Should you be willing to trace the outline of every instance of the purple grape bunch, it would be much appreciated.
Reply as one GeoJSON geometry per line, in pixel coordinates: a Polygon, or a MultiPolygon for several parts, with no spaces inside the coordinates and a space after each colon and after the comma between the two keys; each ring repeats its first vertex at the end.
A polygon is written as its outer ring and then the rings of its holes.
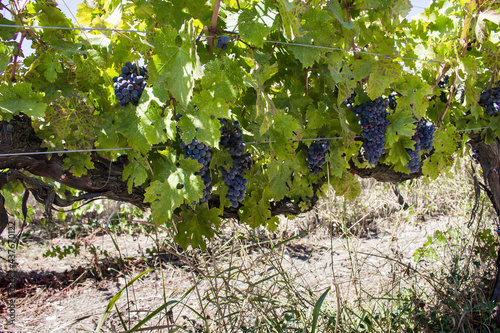
{"type": "Polygon", "coordinates": [[[222,36],[218,38],[217,41],[216,47],[223,49],[221,50],[226,50],[228,48],[228,44],[230,40],[228,36],[222,36]]]}
{"type": "Polygon", "coordinates": [[[406,149],[406,150],[410,156],[410,160],[407,166],[407,168],[411,173],[416,172],[420,169],[419,152],[422,151],[428,151],[432,150],[433,146],[433,140],[435,129],[435,125],[431,122],[426,122],[423,118],[421,120],[415,123],[416,127],[414,135],[411,137],[414,142],[414,149],[406,149]]]}
{"type": "Polygon", "coordinates": [[[220,117],[219,120],[221,125],[220,130],[221,135],[220,144],[226,148],[233,160],[233,167],[228,171],[222,168],[222,178],[225,184],[228,188],[226,199],[230,201],[232,207],[237,208],[239,205],[238,201],[243,201],[247,188],[248,180],[244,178],[245,171],[250,168],[252,161],[250,153],[245,153],[246,145],[243,140],[242,131],[237,120],[231,123],[226,119],[220,117]]]}
{"type": "Polygon", "coordinates": [[[496,115],[500,110],[500,84],[497,84],[497,86],[492,88],[488,90],[483,91],[480,96],[479,105],[485,108],[487,113],[490,115],[496,115]]]}
{"type": "Polygon", "coordinates": [[[322,167],[325,162],[325,157],[330,148],[330,141],[326,140],[321,140],[325,137],[318,137],[309,147],[307,151],[307,156],[306,160],[308,163],[308,167],[311,174],[317,175],[323,171],[322,167]]]}
{"type": "Polygon", "coordinates": [[[184,153],[185,158],[189,158],[197,161],[203,165],[201,169],[197,175],[200,175],[204,183],[203,196],[198,203],[203,203],[208,202],[211,196],[211,181],[209,165],[210,165],[212,155],[210,151],[211,147],[201,142],[200,143],[195,137],[188,145],[181,140],[180,146],[184,153]]]}
{"type": "Polygon", "coordinates": [[[476,148],[472,147],[471,149],[472,153],[472,157],[474,161],[476,164],[480,164],[480,159],[479,152],[476,148]]]}
{"type": "Polygon", "coordinates": [[[390,122],[387,119],[387,109],[389,105],[389,99],[380,97],[378,98],[353,107],[352,110],[355,115],[360,118],[361,134],[364,140],[362,147],[364,150],[364,156],[370,165],[376,165],[381,156],[385,153],[384,144],[385,146],[385,132],[390,122]]]}
{"type": "Polygon", "coordinates": [[[396,92],[392,92],[389,96],[388,98],[389,102],[389,107],[393,110],[395,110],[397,106],[397,101],[398,93],[396,92]]]}
{"type": "Polygon", "coordinates": [[[124,67],[122,67],[120,76],[113,77],[115,97],[120,101],[120,106],[125,106],[129,103],[137,106],[143,91],[146,86],[146,81],[149,77],[147,71],[144,67],[140,67],[138,72],[136,63],[126,62],[124,67]]]}
{"type": "Polygon", "coordinates": [[[349,109],[351,109],[352,108],[355,101],[355,97],[357,96],[356,92],[353,92],[350,97],[349,97],[344,101],[342,102],[342,106],[343,105],[349,109]]]}

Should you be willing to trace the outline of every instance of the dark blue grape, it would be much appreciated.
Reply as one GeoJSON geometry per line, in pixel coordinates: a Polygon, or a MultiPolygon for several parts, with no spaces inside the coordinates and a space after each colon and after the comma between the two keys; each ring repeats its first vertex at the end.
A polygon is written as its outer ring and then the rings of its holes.
{"type": "Polygon", "coordinates": [[[479,156],[479,151],[475,148],[471,148],[472,152],[472,157],[475,163],[478,164],[480,163],[479,156]]]}
{"type": "Polygon", "coordinates": [[[320,140],[324,137],[318,137],[318,139],[313,142],[310,146],[307,151],[307,156],[306,160],[308,163],[308,167],[311,174],[316,175],[323,171],[322,167],[325,162],[325,154],[329,151],[330,147],[330,141],[326,140],[320,140]]]}
{"type": "Polygon", "coordinates": [[[226,50],[228,46],[229,41],[229,37],[227,36],[223,36],[219,38],[218,38],[216,47],[223,49],[221,50],[226,50]]]}
{"type": "Polygon", "coordinates": [[[388,114],[387,110],[389,103],[389,99],[380,97],[372,101],[367,102],[352,108],[353,113],[360,118],[359,123],[361,127],[361,135],[364,139],[362,147],[364,151],[364,156],[370,165],[376,165],[381,156],[385,153],[384,144],[385,146],[385,132],[390,122],[386,119],[388,114]]]}
{"type": "Polygon", "coordinates": [[[222,178],[228,190],[226,197],[231,203],[234,208],[238,207],[238,201],[243,201],[246,190],[246,184],[248,184],[248,180],[244,178],[245,171],[250,168],[252,161],[251,154],[245,153],[246,145],[243,140],[242,130],[238,121],[231,123],[226,119],[220,118],[219,120],[221,125],[220,132],[221,133],[220,144],[226,148],[233,160],[233,167],[228,171],[222,168],[222,178]]]}
{"type": "Polygon", "coordinates": [[[211,196],[211,181],[209,165],[211,160],[211,155],[209,151],[212,148],[200,142],[195,138],[188,145],[182,141],[180,143],[180,147],[183,151],[186,158],[197,160],[201,164],[203,165],[202,169],[195,174],[200,175],[204,183],[203,196],[198,203],[193,203],[193,205],[199,204],[203,203],[208,202],[211,196]],[[202,152],[204,153],[204,157],[200,157],[202,152]],[[200,149],[197,147],[203,147],[200,149]]]}
{"type": "Polygon", "coordinates": [[[420,167],[419,154],[420,150],[424,151],[428,151],[432,150],[433,146],[433,137],[435,129],[435,125],[431,122],[427,122],[423,119],[415,123],[416,126],[414,136],[413,134],[412,139],[414,142],[414,149],[406,149],[410,156],[410,160],[407,166],[407,168],[411,173],[419,171],[420,167]]]}
{"type": "Polygon", "coordinates": [[[486,90],[482,92],[480,98],[479,103],[482,107],[486,109],[486,113],[490,114],[491,115],[496,115],[500,110],[500,89],[498,86],[490,89],[491,90],[486,90]]]}
{"type": "Polygon", "coordinates": [[[134,105],[138,105],[138,101],[139,101],[143,91],[146,86],[146,82],[144,80],[144,74],[147,78],[147,72],[145,68],[141,67],[140,70],[141,76],[138,75],[137,70],[137,66],[128,61],[121,70],[121,74],[117,78],[113,78],[116,98],[120,100],[120,105],[123,106],[130,102],[134,105]],[[127,103],[123,103],[123,96],[128,96],[127,103]],[[119,98],[118,92],[121,94],[122,98],[119,98]]]}

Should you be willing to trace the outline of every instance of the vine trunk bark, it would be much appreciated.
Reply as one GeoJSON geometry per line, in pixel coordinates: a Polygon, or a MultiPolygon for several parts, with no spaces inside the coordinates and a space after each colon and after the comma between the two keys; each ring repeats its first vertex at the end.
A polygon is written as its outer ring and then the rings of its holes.
{"type": "MultiPolygon", "coordinates": [[[[497,215],[497,222],[500,222],[500,155],[500,142],[498,139],[491,143],[486,144],[479,134],[471,134],[469,143],[477,152],[478,161],[481,166],[483,173],[483,179],[484,183],[481,183],[481,186],[488,196],[497,215]]],[[[500,324],[500,247],[497,252],[496,267],[496,281],[494,287],[492,298],[497,304],[497,308],[492,317],[492,318],[496,325],[500,324]]]]}

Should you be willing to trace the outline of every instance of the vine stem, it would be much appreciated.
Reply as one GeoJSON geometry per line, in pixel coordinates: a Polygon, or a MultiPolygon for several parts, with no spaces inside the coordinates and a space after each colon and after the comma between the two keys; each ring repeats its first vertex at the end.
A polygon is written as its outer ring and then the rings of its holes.
{"type": "Polygon", "coordinates": [[[18,48],[14,57],[13,64],[12,72],[10,81],[14,83],[16,71],[17,65],[17,61],[19,54],[21,51],[22,44],[25,37],[25,31],[23,31],[21,37],[18,48]]]}
{"type": "Polygon", "coordinates": [[[450,93],[448,101],[446,107],[437,124],[436,125],[438,128],[440,125],[443,121],[451,105],[451,103],[453,96],[455,88],[456,80],[456,76],[455,79],[453,86],[452,84],[450,88],[450,93]]]}
{"type": "MultiPolygon", "coordinates": [[[[217,30],[217,19],[219,14],[220,6],[220,0],[215,0],[214,5],[213,15],[212,16],[211,25],[209,29],[209,35],[215,37],[215,33],[217,30]]],[[[216,38],[209,38],[208,42],[211,49],[214,47],[214,39],[216,38]]]]}

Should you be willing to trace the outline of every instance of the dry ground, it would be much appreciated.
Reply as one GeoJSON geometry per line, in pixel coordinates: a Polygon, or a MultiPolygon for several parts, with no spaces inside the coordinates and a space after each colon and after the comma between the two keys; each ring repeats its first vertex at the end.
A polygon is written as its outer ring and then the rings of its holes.
{"type": "MultiPolygon", "coordinates": [[[[170,236],[164,232],[146,235],[131,227],[131,233],[114,234],[105,232],[105,224],[113,206],[90,218],[102,226],[93,225],[86,230],[71,234],[73,238],[61,237],[69,231],[58,229],[53,235],[34,231],[23,242],[15,255],[19,269],[16,276],[16,327],[7,326],[5,319],[0,323],[1,331],[41,332],[75,332],[94,331],[112,298],[135,276],[150,268],[155,269],[131,285],[113,307],[103,326],[105,332],[125,332],[122,321],[128,329],[166,302],[177,303],[156,315],[145,326],[158,328],[152,332],[166,332],[177,325],[191,332],[198,332],[208,325],[213,332],[236,332],[236,326],[260,315],[286,308],[300,307],[312,309],[314,302],[327,288],[331,288],[327,298],[328,307],[334,309],[348,305],[354,308],[378,307],[388,302],[407,285],[424,293],[433,293],[432,281],[424,279],[446,267],[454,251],[463,252],[472,232],[467,227],[474,192],[463,168],[456,177],[426,184],[422,179],[399,187],[410,206],[406,211],[401,208],[390,186],[363,180],[363,195],[353,202],[346,202],[330,194],[315,211],[291,220],[283,218],[277,230],[273,232],[261,229],[254,231],[230,221],[221,229],[221,235],[210,244],[207,251],[192,250],[181,251],[172,244],[170,236]],[[448,246],[436,247],[439,260],[415,262],[413,255],[438,231],[451,235],[448,246]],[[61,259],[42,256],[54,246],[70,246],[76,242],[81,244],[79,256],[71,254],[61,259]],[[152,253],[158,242],[163,244],[168,253],[152,253]],[[240,313],[228,319],[223,318],[232,311],[240,313]],[[264,300],[262,307],[255,300],[264,300]]],[[[13,281],[5,275],[6,265],[3,261],[0,285],[4,304],[7,286],[13,281]]],[[[489,216],[484,215],[483,227],[490,228],[489,216]]],[[[90,215],[84,215],[78,223],[88,222],[90,215]]],[[[3,319],[6,315],[4,305],[0,308],[3,319]]],[[[128,217],[120,214],[123,223],[128,217]]]]}

